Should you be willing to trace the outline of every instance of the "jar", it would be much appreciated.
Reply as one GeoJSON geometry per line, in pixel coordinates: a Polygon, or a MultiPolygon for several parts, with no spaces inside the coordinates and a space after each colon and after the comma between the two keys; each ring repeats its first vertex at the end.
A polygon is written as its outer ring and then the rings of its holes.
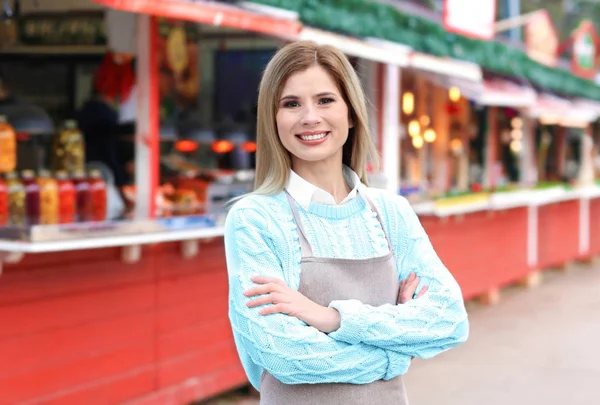
{"type": "Polygon", "coordinates": [[[22,181],[25,191],[25,204],[27,216],[27,224],[31,226],[40,224],[40,187],[36,179],[34,171],[30,170],[24,170],[21,175],[22,181]]]}
{"type": "Polygon", "coordinates": [[[16,134],[14,129],[7,121],[6,116],[0,115],[0,173],[8,173],[14,171],[16,167],[17,146],[16,143],[16,134]]]}
{"type": "Polygon", "coordinates": [[[40,190],[40,224],[45,225],[51,225],[58,224],[59,205],[58,198],[58,186],[56,180],[52,178],[49,171],[45,170],[41,170],[37,179],[40,190]]]}
{"type": "Polygon", "coordinates": [[[99,170],[91,170],[89,177],[90,198],[91,206],[90,210],[91,220],[97,222],[106,220],[107,212],[107,186],[99,170]]]}
{"type": "Polygon", "coordinates": [[[70,180],[66,171],[58,171],[56,175],[58,190],[58,204],[59,206],[58,211],[59,223],[62,224],[71,223],[75,222],[77,214],[77,195],[74,183],[70,180]]]}
{"type": "Polygon", "coordinates": [[[53,165],[54,170],[59,171],[64,170],[73,175],[77,171],[83,171],[85,167],[85,148],[83,135],[78,128],[76,120],[67,120],[63,125],[61,131],[54,136],[52,149],[53,165]]]}

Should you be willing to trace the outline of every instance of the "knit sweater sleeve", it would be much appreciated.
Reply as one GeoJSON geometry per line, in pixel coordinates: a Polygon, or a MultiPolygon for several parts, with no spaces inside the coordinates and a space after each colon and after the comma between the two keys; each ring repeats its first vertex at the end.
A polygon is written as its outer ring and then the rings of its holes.
{"type": "Polygon", "coordinates": [[[246,303],[251,299],[243,295],[243,291],[254,285],[250,279],[254,275],[262,275],[284,279],[282,264],[286,250],[276,243],[272,237],[276,227],[286,226],[267,219],[268,214],[259,209],[240,208],[235,205],[229,212],[225,227],[225,246],[230,288],[229,295],[229,314],[235,341],[241,361],[253,386],[259,390],[261,373],[265,370],[282,382],[288,384],[311,383],[347,383],[362,384],[384,379],[389,379],[405,373],[410,365],[410,357],[374,346],[359,343],[353,344],[334,339],[294,317],[283,314],[263,316],[258,313],[260,308],[247,308],[246,303]]]}
{"type": "Polygon", "coordinates": [[[421,358],[430,358],[467,340],[469,329],[468,319],[459,285],[440,260],[414,211],[405,198],[398,196],[382,196],[380,202],[397,263],[399,274],[399,281],[404,280],[413,271],[420,279],[419,291],[422,286],[428,286],[428,292],[423,296],[403,304],[374,307],[355,300],[333,301],[329,306],[335,308],[341,313],[341,327],[329,335],[335,339],[352,344],[363,343],[421,358]]]}

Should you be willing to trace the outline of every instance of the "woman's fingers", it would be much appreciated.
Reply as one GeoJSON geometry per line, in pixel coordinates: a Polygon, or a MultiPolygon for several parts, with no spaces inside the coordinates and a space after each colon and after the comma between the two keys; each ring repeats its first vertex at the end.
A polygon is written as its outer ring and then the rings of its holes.
{"type": "Polygon", "coordinates": [[[401,282],[400,289],[398,297],[398,303],[405,303],[409,301],[413,298],[418,298],[427,292],[427,287],[423,287],[417,296],[415,297],[415,293],[417,290],[420,282],[420,278],[412,271],[407,278],[401,282]]]}
{"type": "Polygon", "coordinates": [[[281,286],[277,284],[269,282],[269,283],[253,287],[245,291],[244,290],[244,295],[248,297],[252,297],[253,296],[267,294],[273,292],[277,292],[281,291],[281,286]]]}
{"type": "Polygon", "coordinates": [[[272,305],[264,308],[259,311],[259,314],[265,316],[263,315],[268,315],[278,313],[289,314],[290,312],[290,308],[289,304],[285,303],[279,303],[281,304],[272,305]]]}
{"type": "Polygon", "coordinates": [[[246,305],[251,308],[271,304],[286,303],[287,301],[283,294],[275,293],[271,293],[251,300],[246,305]]]}

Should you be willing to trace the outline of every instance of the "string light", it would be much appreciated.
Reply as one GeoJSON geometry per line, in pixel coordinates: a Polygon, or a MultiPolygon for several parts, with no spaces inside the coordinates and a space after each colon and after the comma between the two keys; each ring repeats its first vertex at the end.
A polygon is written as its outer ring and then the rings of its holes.
{"type": "Polygon", "coordinates": [[[451,87],[448,92],[449,98],[452,102],[457,102],[460,100],[461,96],[461,92],[459,88],[455,87],[451,87]]]}
{"type": "Polygon", "coordinates": [[[425,130],[423,137],[425,141],[429,143],[433,143],[436,139],[436,133],[432,128],[428,128],[430,129],[425,130]]]}
{"type": "Polygon", "coordinates": [[[522,149],[522,144],[520,140],[512,140],[510,143],[510,149],[515,153],[519,153],[522,149]]]}
{"type": "Polygon", "coordinates": [[[519,117],[515,117],[511,120],[511,124],[514,129],[522,129],[523,127],[523,120],[519,117]]]}
{"type": "Polygon", "coordinates": [[[406,92],[403,94],[402,101],[402,109],[404,113],[404,114],[409,115],[413,113],[414,111],[415,104],[414,95],[412,92],[406,92]]]}
{"type": "Polygon", "coordinates": [[[421,136],[417,135],[412,138],[412,145],[417,149],[419,149],[423,147],[424,143],[423,139],[421,136]]]}
{"type": "Polygon", "coordinates": [[[411,137],[419,136],[421,129],[419,122],[416,120],[411,120],[408,125],[408,132],[411,137]]]}

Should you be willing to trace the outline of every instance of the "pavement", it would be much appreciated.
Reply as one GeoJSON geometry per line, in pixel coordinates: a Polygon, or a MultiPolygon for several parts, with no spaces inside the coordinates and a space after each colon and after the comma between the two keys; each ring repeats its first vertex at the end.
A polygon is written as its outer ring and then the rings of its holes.
{"type": "Polygon", "coordinates": [[[600,404],[600,266],[575,266],[568,272],[545,272],[542,284],[530,290],[516,288],[504,291],[500,303],[492,307],[469,306],[471,330],[469,340],[463,345],[427,361],[419,360],[414,362],[405,379],[411,405],[583,405],[600,404]]]}
{"type": "MultiPolygon", "coordinates": [[[[461,346],[429,360],[415,359],[405,379],[411,405],[585,405],[600,404],[600,265],[574,265],[568,272],[546,271],[540,285],[532,289],[510,288],[502,291],[501,300],[496,306],[485,307],[473,302],[468,303],[471,328],[469,340],[461,346]]],[[[255,397],[241,397],[239,395],[214,399],[206,404],[230,404],[259,405],[255,397]]]]}

